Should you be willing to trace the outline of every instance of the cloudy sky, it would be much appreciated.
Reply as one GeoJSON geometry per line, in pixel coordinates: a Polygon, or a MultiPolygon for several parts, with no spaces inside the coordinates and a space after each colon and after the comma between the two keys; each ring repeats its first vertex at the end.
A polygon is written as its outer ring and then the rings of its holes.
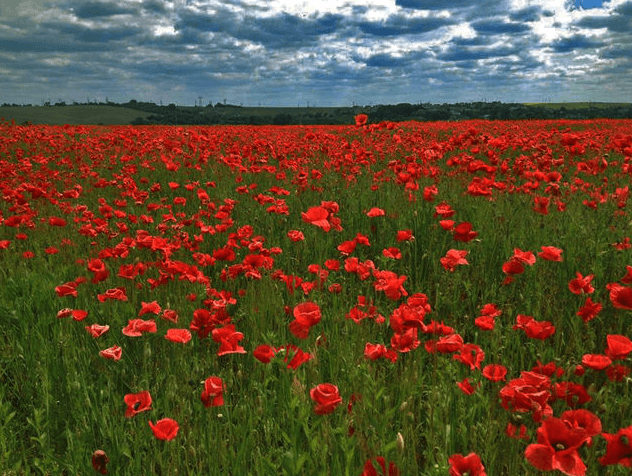
{"type": "Polygon", "coordinates": [[[632,0],[311,0],[1,0],[0,5],[0,103],[84,102],[88,100],[125,102],[131,99],[188,105],[222,102],[257,106],[331,106],[431,102],[502,101],[506,102],[581,101],[632,102],[632,0]]]}

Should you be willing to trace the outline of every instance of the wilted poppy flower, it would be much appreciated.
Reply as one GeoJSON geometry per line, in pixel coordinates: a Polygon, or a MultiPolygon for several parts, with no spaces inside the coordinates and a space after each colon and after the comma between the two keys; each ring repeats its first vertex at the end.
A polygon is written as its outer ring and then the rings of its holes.
{"type": "Polygon", "coordinates": [[[459,454],[455,454],[449,457],[450,470],[449,473],[450,476],[486,476],[486,473],[479,456],[475,453],[471,453],[466,456],[459,454]]]}
{"type": "Polygon", "coordinates": [[[95,450],[92,455],[91,462],[94,469],[101,474],[107,474],[107,470],[106,466],[109,462],[109,458],[106,453],[102,450],[95,450]]]}
{"type": "Polygon", "coordinates": [[[148,423],[157,439],[169,441],[174,439],[178,433],[179,427],[178,423],[174,420],[169,418],[165,418],[158,421],[154,425],[150,420],[148,423]]]}
{"type": "Polygon", "coordinates": [[[222,379],[215,376],[207,378],[204,382],[204,389],[201,394],[201,400],[205,407],[216,406],[220,406],[224,404],[223,394],[224,390],[224,385],[222,379]]]}
{"type": "Polygon", "coordinates": [[[190,341],[192,336],[190,331],[187,329],[168,329],[166,333],[165,338],[173,342],[182,343],[184,344],[190,341]]]}
{"type": "Polygon", "coordinates": [[[125,416],[129,418],[141,412],[151,410],[151,406],[152,400],[150,393],[147,391],[143,391],[138,393],[132,394],[128,394],[124,396],[124,401],[127,406],[125,416]]]}
{"type": "Polygon", "coordinates": [[[118,361],[121,358],[122,354],[122,348],[117,345],[115,345],[107,349],[105,349],[99,352],[99,355],[107,359],[118,361]]]}
{"type": "Polygon", "coordinates": [[[310,390],[310,398],[316,403],[315,410],[316,414],[320,415],[332,413],[338,405],[342,403],[342,399],[339,394],[338,388],[334,385],[329,383],[321,383],[310,390]]]}

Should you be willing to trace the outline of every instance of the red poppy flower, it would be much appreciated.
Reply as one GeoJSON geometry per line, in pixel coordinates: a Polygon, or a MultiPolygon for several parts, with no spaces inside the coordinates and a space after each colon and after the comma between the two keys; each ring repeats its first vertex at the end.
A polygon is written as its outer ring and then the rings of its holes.
{"type": "Polygon", "coordinates": [[[270,362],[276,353],[277,352],[275,348],[271,346],[266,344],[262,344],[255,348],[253,352],[254,357],[261,362],[266,364],[270,362]]]}
{"type": "Polygon", "coordinates": [[[88,270],[93,273],[92,283],[97,283],[105,280],[109,276],[109,272],[106,267],[104,262],[100,259],[92,259],[88,261],[88,270]]]}
{"type": "Polygon", "coordinates": [[[394,462],[388,462],[388,470],[385,458],[381,456],[377,456],[366,461],[361,476],[399,476],[400,474],[399,470],[394,462]],[[377,469],[376,471],[375,463],[379,466],[379,473],[377,469]]]}
{"type": "Polygon", "coordinates": [[[143,392],[132,394],[128,394],[124,396],[124,401],[127,406],[125,416],[129,418],[141,412],[151,410],[151,406],[152,400],[150,393],[147,391],[141,391],[143,392]]]}
{"type": "Polygon", "coordinates": [[[556,333],[556,328],[551,322],[547,321],[536,321],[535,319],[531,319],[525,326],[525,333],[527,337],[535,339],[544,340],[556,333]]]}
{"type": "Polygon", "coordinates": [[[382,255],[387,258],[396,259],[401,259],[402,257],[401,251],[398,248],[394,247],[390,247],[382,250],[382,255]]]}
{"type": "Polygon", "coordinates": [[[354,119],[355,121],[355,125],[359,127],[366,125],[368,120],[368,115],[364,114],[357,114],[354,119]]]}
{"type": "Polygon", "coordinates": [[[457,385],[462,392],[466,395],[472,395],[475,391],[474,387],[473,387],[468,378],[466,378],[461,381],[456,383],[458,384],[457,385]]]}
{"type": "Polygon", "coordinates": [[[512,423],[508,422],[505,431],[505,433],[511,438],[528,440],[526,425],[522,424],[518,427],[512,423]]]}
{"type": "Polygon", "coordinates": [[[289,326],[290,331],[297,337],[303,339],[307,337],[309,332],[309,329],[320,321],[321,317],[321,311],[318,305],[309,301],[307,301],[294,307],[293,311],[294,321],[291,322],[289,326]]]}
{"type": "Polygon", "coordinates": [[[605,355],[591,354],[584,354],[582,358],[582,364],[587,367],[596,370],[603,370],[612,364],[612,360],[605,355]]]}
{"type": "Polygon", "coordinates": [[[123,334],[129,337],[136,337],[141,336],[145,332],[153,333],[157,332],[157,328],[156,324],[154,320],[130,319],[127,326],[122,329],[123,334]]]}
{"type": "Polygon", "coordinates": [[[285,356],[283,360],[284,362],[288,362],[286,367],[289,369],[295,370],[302,364],[307,362],[313,358],[313,355],[309,353],[304,351],[296,346],[289,344],[282,349],[285,350],[285,356]],[[290,355],[292,356],[290,360],[290,355]]]}
{"type": "Polygon", "coordinates": [[[466,250],[462,250],[450,249],[444,257],[440,258],[440,262],[445,269],[453,273],[457,265],[468,265],[469,263],[465,258],[469,252],[466,250]]]}
{"type": "Polygon", "coordinates": [[[117,345],[115,345],[107,349],[105,349],[99,352],[99,355],[107,359],[118,361],[121,358],[122,354],[122,349],[117,345]]]}
{"type": "Polygon", "coordinates": [[[585,441],[588,446],[592,445],[592,437],[599,435],[602,431],[602,425],[600,419],[595,414],[588,410],[584,409],[579,409],[575,410],[570,410],[564,411],[560,417],[566,424],[569,428],[584,432],[587,436],[585,441]]]}
{"type": "Polygon", "coordinates": [[[109,461],[109,458],[106,453],[102,450],[97,450],[93,452],[91,460],[92,466],[95,470],[101,474],[107,474],[107,469],[106,467],[109,461]]]}
{"type": "Polygon", "coordinates": [[[93,336],[91,337],[97,338],[104,334],[109,330],[110,326],[108,325],[103,325],[93,324],[90,326],[86,326],[85,329],[93,336]]]}
{"type": "Polygon", "coordinates": [[[463,346],[463,338],[458,334],[453,334],[440,338],[436,343],[435,348],[438,352],[443,353],[451,353],[459,351],[463,346]]]}
{"type": "Polygon", "coordinates": [[[77,286],[76,282],[69,282],[58,286],[54,288],[56,292],[59,297],[63,297],[68,296],[77,297],[78,293],[77,292],[77,286]]]}
{"type": "Polygon", "coordinates": [[[506,376],[507,372],[507,368],[500,364],[489,364],[482,369],[482,375],[487,379],[493,382],[504,380],[506,376]]]}
{"type": "Polygon", "coordinates": [[[396,235],[396,239],[398,242],[405,241],[411,241],[415,238],[414,237],[412,233],[412,230],[408,229],[406,230],[399,230],[396,235]]]}
{"type": "Polygon", "coordinates": [[[175,329],[171,328],[173,329],[168,329],[166,333],[165,338],[171,341],[184,344],[190,341],[192,337],[191,332],[187,329],[175,329]]]}
{"type": "Polygon", "coordinates": [[[563,260],[561,255],[564,251],[562,249],[552,246],[541,246],[542,251],[538,253],[539,257],[544,260],[560,262],[563,260]]]}
{"type": "Polygon", "coordinates": [[[614,307],[619,309],[632,310],[632,288],[623,286],[617,283],[610,283],[605,286],[609,291],[610,299],[614,307]]]}
{"type": "Polygon", "coordinates": [[[228,324],[223,327],[212,329],[212,337],[214,341],[220,343],[220,347],[216,355],[220,356],[237,353],[246,353],[245,349],[238,344],[244,337],[243,333],[235,331],[235,324],[228,324]]]}
{"type": "Polygon", "coordinates": [[[472,224],[468,222],[462,222],[455,226],[453,230],[452,229],[453,234],[453,238],[455,241],[468,242],[474,239],[479,234],[472,230],[472,224]]]}
{"type": "Polygon", "coordinates": [[[603,308],[602,304],[597,302],[597,303],[593,302],[589,296],[585,302],[583,306],[577,311],[577,315],[581,317],[584,322],[588,322],[596,317],[603,308]]]}
{"type": "Polygon", "coordinates": [[[514,254],[512,258],[517,260],[525,264],[531,265],[535,264],[536,259],[533,253],[529,251],[523,251],[518,248],[514,248],[514,254]]]}
{"type": "Polygon", "coordinates": [[[599,459],[600,465],[609,465],[618,464],[624,467],[632,468],[632,426],[620,429],[616,434],[602,433],[601,435],[607,442],[606,452],[604,456],[599,459]]]}
{"type": "Polygon", "coordinates": [[[440,216],[445,219],[449,218],[455,214],[455,210],[452,209],[450,205],[445,202],[444,202],[436,206],[435,207],[435,217],[440,216]]]}
{"type": "Polygon", "coordinates": [[[503,264],[502,271],[510,277],[515,275],[522,274],[525,270],[523,262],[514,258],[512,258],[503,264]]]}
{"type": "Polygon", "coordinates": [[[568,284],[569,289],[572,293],[577,294],[581,294],[583,293],[590,294],[594,292],[594,287],[590,284],[594,277],[594,275],[589,275],[584,277],[580,272],[576,272],[576,277],[570,280],[568,284]]]}
{"type": "Polygon", "coordinates": [[[174,439],[178,433],[179,427],[178,423],[174,420],[169,418],[165,418],[158,421],[154,425],[150,420],[148,423],[157,439],[169,441],[174,439]]]}
{"type": "Polygon", "coordinates": [[[301,215],[304,222],[310,223],[321,228],[326,232],[330,231],[332,225],[329,220],[329,216],[330,214],[328,210],[322,206],[316,206],[308,209],[307,212],[303,212],[301,215]]]}
{"type": "Polygon", "coordinates": [[[301,231],[297,230],[291,230],[289,231],[288,231],[287,235],[290,240],[294,242],[299,242],[304,240],[305,239],[304,235],[301,231]]]}
{"type": "Polygon", "coordinates": [[[450,470],[449,475],[452,476],[486,476],[485,469],[479,457],[476,453],[471,453],[466,456],[459,454],[455,454],[449,457],[450,470]]]}
{"type": "Polygon", "coordinates": [[[621,335],[607,335],[607,346],[605,354],[609,357],[614,360],[625,359],[632,351],[632,341],[628,337],[621,335]]]}
{"type": "Polygon", "coordinates": [[[457,360],[470,368],[470,370],[479,369],[481,364],[485,357],[485,353],[478,345],[471,343],[465,343],[461,348],[459,353],[453,355],[453,360],[457,360]]]}
{"type": "Polygon", "coordinates": [[[162,313],[161,317],[174,323],[177,323],[178,317],[178,315],[176,311],[171,309],[164,309],[162,313]]]}
{"type": "Polygon", "coordinates": [[[144,302],[141,302],[142,309],[139,312],[138,317],[139,317],[145,314],[153,314],[157,315],[161,313],[161,308],[157,301],[153,301],[148,303],[144,302]]]}
{"type": "Polygon", "coordinates": [[[586,468],[577,451],[588,437],[587,433],[570,427],[560,418],[550,417],[543,422],[541,427],[537,431],[537,443],[528,445],[524,455],[531,465],[542,471],[558,470],[569,476],[585,476],[586,468]]]}
{"type": "Polygon", "coordinates": [[[632,282],[632,266],[628,265],[626,265],[626,275],[622,278],[620,280],[621,283],[627,284],[631,284],[632,282]]]}
{"type": "Polygon", "coordinates": [[[333,412],[337,406],[342,403],[342,398],[340,397],[338,388],[334,385],[330,383],[321,383],[310,390],[310,398],[316,403],[315,412],[318,415],[328,414],[333,412]]]}
{"type": "Polygon", "coordinates": [[[116,288],[108,289],[105,293],[99,294],[98,293],[97,297],[100,302],[104,302],[107,300],[114,300],[127,301],[128,299],[126,295],[125,288],[123,287],[118,287],[116,288]]]}
{"type": "Polygon", "coordinates": [[[224,390],[224,384],[221,378],[214,376],[207,378],[204,382],[204,389],[201,394],[201,400],[205,407],[216,406],[220,406],[224,404],[223,394],[224,390]]]}

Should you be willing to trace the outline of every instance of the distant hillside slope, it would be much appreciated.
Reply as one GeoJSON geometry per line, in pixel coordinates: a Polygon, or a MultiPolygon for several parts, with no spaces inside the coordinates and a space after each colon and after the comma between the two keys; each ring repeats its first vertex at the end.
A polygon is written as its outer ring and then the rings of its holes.
{"type": "Polygon", "coordinates": [[[17,125],[27,122],[34,124],[62,125],[67,124],[74,125],[78,124],[89,125],[99,125],[130,124],[139,117],[146,118],[150,113],[123,107],[104,105],[70,105],[66,106],[31,106],[27,107],[11,106],[0,106],[0,117],[8,121],[14,120],[17,125]]]}

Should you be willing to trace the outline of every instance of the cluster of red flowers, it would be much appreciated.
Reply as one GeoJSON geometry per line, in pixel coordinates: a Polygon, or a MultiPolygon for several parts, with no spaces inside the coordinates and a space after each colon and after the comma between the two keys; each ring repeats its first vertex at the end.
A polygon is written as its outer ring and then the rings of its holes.
{"type": "MultiPolygon", "coordinates": [[[[357,350],[366,365],[391,365],[416,349],[462,364],[467,376],[455,384],[468,396],[487,386],[496,386],[502,407],[509,413],[529,415],[538,440],[525,446],[525,459],[538,470],[558,470],[571,476],[582,476],[587,472],[579,450],[601,434],[608,444],[599,464],[632,466],[632,426],[603,433],[599,416],[579,407],[592,400],[591,390],[575,379],[589,372],[602,372],[609,381],[617,383],[630,374],[632,343],[627,335],[609,333],[603,348],[583,354],[570,375],[553,363],[520,370],[497,363],[484,364],[485,352],[464,329],[466,324],[433,319],[434,296],[406,273],[412,249],[427,230],[413,228],[413,223],[389,225],[401,213],[384,205],[367,207],[353,219],[367,227],[346,233],[348,211],[328,194],[323,176],[334,171],[351,187],[364,173],[376,193],[384,184],[401,189],[406,200],[428,206],[413,212],[432,216],[432,226],[447,241],[432,259],[442,276],[455,277],[479,266],[476,246],[488,239],[481,224],[460,220],[464,210],[442,199],[441,181],[457,178],[464,195],[491,200],[502,194],[524,194],[537,216],[563,212],[574,193],[581,194],[586,211],[609,206],[615,217],[625,216],[629,197],[628,185],[614,186],[598,177],[607,169],[613,176],[628,178],[632,172],[632,140],[624,125],[612,124],[611,138],[532,124],[533,137],[505,125],[480,131],[482,124],[436,125],[434,132],[412,123],[402,129],[392,123],[369,124],[366,114],[355,117],[355,126],[336,128],[256,129],[235,139],[234,130],[219,128],[212,140],[205,128],[189,128],[184,135],[165,129],[110,129],[108,133],[125,141],[133,131],[138,150],[103,154],[104,131],[87,128],[46,136],[52,130],[3,125],[2,134],[33,148],[29,153],[11,149],[17,160],[0,159],[3,180],[0,228],[6,232],[0,242],[0,253],[20,248],[26,260],[43,254],[28,247],[29,233],[66,230],[69,236],[41,250],[52,260],[65,256],[76,240],[88,243],[88,255],[76,261],[79,277],[54,287],[61,303],[57,318],[84,322],[97,306],[134,305],[139,313],[83,326],[96,342],[106,342],[98,355],[123,365],[127,339],[154,339],[173,347],[206,338],[218,358],[249,353],[261,363],[281,362],[290,370],[317,363],[319,348],[328,345],[323,323],[338,319],[352,326],[381,326],[381,335],[357,350]],[[287,302],[284,329],[289,331],[287,341],[262,343],[235,314],[249,282],[265,279],[282,290],[277,299],[287,302]],[[306,264],[296,257],[297,269],[282,269],[280,256],[289,248],[298,256],[321,237],[335,240],[335,245],[322,251],[322,262],[306,264]],[[254,202],[259,213],[273,215],[282,233],[266,235],[255,219],[245,224],[240,211],[245,201],[254,202]],[[234,198],[216,195],[217,182],[199,179],[209,166],[225,168],[235,183],[234,198]],[[352,296],[353,305],[345,316],[332,316],[325,304],[332,295],[348,298],[349,283],[359,282],[366,295],[352,296]],[[180,285],[189,305],[171,306],[166,300],[139,301],[137,296],[180,285]],[[71,158],[75,154],[39,154],[41,146],[62,151],[79,132],[85,136],[86,162],[71,158]],[[79,310],[65,306],[78,297],[94,306],[79,310]],[[328,200],[291,202],[292,196],[311,197],[318,192],[328,200]],[[271,176],[278,184],[261,191],[258,178],[271,176]],[[554,417],[554,402],[563,403],[572,409],[554,417]],[[154,169],[171,181],[147,178],[154,169]],[[605,152],[621,158],[606,160],[605,152]]],[[[549,243],[538,243],[539,253],[514,247],[495,268],[502,290],[517,286],[531,273],[564,273],[563,290],[576,298],[580,325],[588,325],[604,311],[632,310],[632,265],[627,265],[616,278],[589,272],[581,262],[569,277],[563,266],[575,266],[574,257],[549,243]]],[[[483,301],[477,304],[473,330],[488,335],[510,328],[531,344],[557,339],[560,323],[521,313],[533,311],[483,301]]],[[[341,406],[346,389],[322,382],[308,390],[317,415],[333,414],[341,406]]],[[[449,457],[450,475],[486,475],[479,455],[473,453],[449,457]]],[[[224,406],[225,383],[218,375],[204,379],[200,399],[204,407],[224,406]]],[[[153,409],[149,390],[124,395],[126,418],[153,409]]],[[[165,417],[148,425],[157,439],[172,440],[179,432],[178,422],[165,417]]],[[[400,474],[395,464],[378,455],[367,460],[363,474],[400,474]]],[[[632,248],[629,237],[614,229],[613,254],[632,248]]],[[[108,457],[99,449],[92,457],[93,468],[105,474],[108,457]]],[[[526,426],[508,428],[507,434],[528,439],[526,426]]]]}

